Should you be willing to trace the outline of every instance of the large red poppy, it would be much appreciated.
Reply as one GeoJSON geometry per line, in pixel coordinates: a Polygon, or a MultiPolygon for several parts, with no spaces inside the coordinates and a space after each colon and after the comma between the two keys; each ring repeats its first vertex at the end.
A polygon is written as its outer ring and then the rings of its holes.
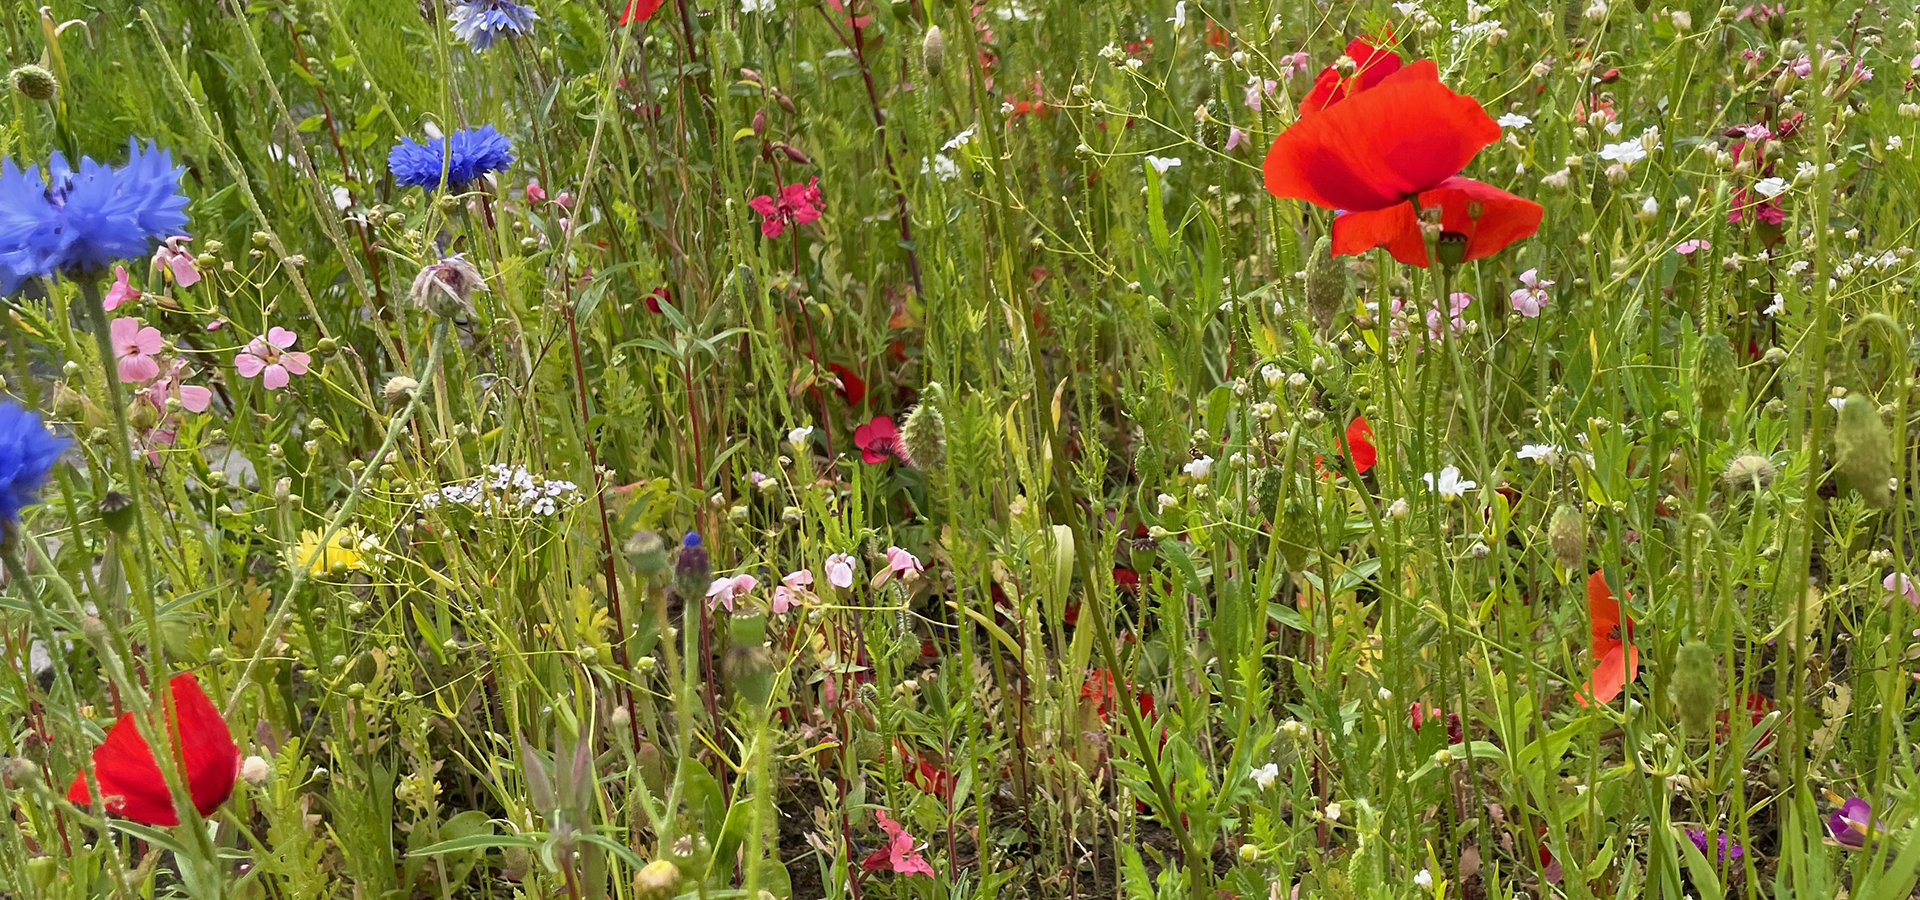
{"type": "MultiPolygon", "coordinates": [[[[1316,113],[1354,94],[1376,86],[1385,78],[1402,68],[1403,60],[1398,54],[1383,47],[1376,47],[1363,37],[1349,41],[1344,54],[1355,62],[1354,74],[1343,77],[1333,65],[1323,68],[1316,78],[1314,84],[1299,104],[1299,115],[1303,117],[1316,113]]],[[[1390,33],[1382,44],[1392,42],[1390,33]]]]}
{"type": "Polygon", "coordinates": [[[1639,655],[1637,647],[1632,644],[1633,623],[1630,617],[1625,617],[1602,572],[1594,571],[1588,580],[1587,587],[1591,642],[1590,652],[1596,666],[1576,699],[1584,706],[1589,704],[1589,695],[1594,703],[1608,704],[1621,693],[1625,685],[1637,678],[1639,655]]]}
{"type": "Polygon", "coordinates": [[[1371,440],[1373,432],[1365,416],[1355,418],[1349,423],[1344,435],[1347,448],[1356,471],[1362,475],[1372,468],[1377,460],[1377,452],[1371,440]]]}
{"type": "Polygon", "coordinates": [[[1536,231],[1543,215],[1540,205],[1457,174],[1482,148],[1498,140],[1501,129],[1474,98],[1457,94],[1439,82],[1435,63],[1423,59],[1395,70],[1369,86],[1361,76],[1335,102],[1300,120],[1277,137],[1264,163],[1265,184],[1270,193],[1340,211],[1333,228],[1333,254],[1351,256],[1383,245],[1399,262],[1424,267],[1430,263],[1418,211],[1438,209],[1443,237],[1464,243],[1463,262],[1483,258],[1536,231]]]}
{"type": "MultiPolygon", "coordinates": [[[[220,806],[232,794],[241,758],[224,720],[191,673],[182,673],[171,679],[172,715],[165,716],[176,754],[187,776],[188,792],[195,807],[204,817],[220,806]]],[[[136,727],[132,713],[124,714],[92,754],[93,771],[105,798],[105,811],[148,825],[171,826],[179,822],[170,793],[152,751],[136,727]]],[[[76,804],[89,805],[92,801],[83,772],[73,781],[67,798],[76,804]]]]}
{"type": "Polygon", "coordinates": [[[907,457],[900,443],[900,433],[898,427],[891,418],[883,415],[876,415],[870,421],[855,428],[853,437],[856,446],[861,450],[863,462],[872,465],[882,464],[891,458],[907,462],[907,457]]]}
{"type": "Polygon", "coordinates": [[[620,25],[627,25],[636,22],[644,22],[650,19],[662,4],[663,0],[629,0],[619,21],[620,25]]]}

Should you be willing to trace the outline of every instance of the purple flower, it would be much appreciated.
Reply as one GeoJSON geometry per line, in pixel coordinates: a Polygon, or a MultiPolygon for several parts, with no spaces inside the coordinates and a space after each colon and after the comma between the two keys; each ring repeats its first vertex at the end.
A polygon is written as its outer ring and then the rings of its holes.
{"type": "MultiPolygon", "coordinates": [[[[1718,861],[1723,863],[1743,857],[1744,851],[1740,844],[1731,841],[1730,836],[1724,833],[1718,833],[1718,861]]],[[[1709,843],[1706,832],[1700,829],[1687,829],[1687,836],[1703,855],[1708,852],[1709,843]]]]}
{"type": "Polygon", "coordinates": [[[1848,799],[1828,820],[1827,827],[1836,841],[1845,846],[1858,848],[1866,845],[1868,836],[1875,830],[1876,824],[1873,819],[1871,806],[1868,802],[1856,796],[1848,799]]]}
{"type": "Polygon", "coordinates": [[[185,169],[173,165],[169,152],[129,140],[129,162],[119,169],[83,157],[75,170],[60,153],[52,154],[44,177],[38,166],[17,167],[11,159],[0,160],[0,295],[10,294],[27,278],[60,274],[91,276],[104,273],[114,261],[145,255],[160,238],[179,233],[185,227],[187,198],[179,192],[179,180],[185,169]]]}

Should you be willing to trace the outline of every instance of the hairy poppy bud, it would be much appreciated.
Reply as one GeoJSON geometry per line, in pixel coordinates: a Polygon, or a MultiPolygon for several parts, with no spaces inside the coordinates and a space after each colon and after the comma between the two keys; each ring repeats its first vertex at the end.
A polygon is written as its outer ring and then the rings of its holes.
{"type": "Polygon", "coordinates": [[[471,314],[470,296],[477,290],[486,291],[483,279],[475,266],[461,255],[457,254],[422,268],[411,285],[408,295],[414,303],[435,316],[449,318],[459,314],[471,314]]]}
{"type": "Polygon", "coordinates": [[[1682,645],[1677,652],[1673,677],[1669,685],[1668,693],[1685,733],[1694,736],[1704,736],[1710,728],[1714,715],[1720,708],[1721,688],[1714,652],[1705,642],[1693,641],[1682,645]]]}
{"type": "Polygon", "coordinates": [[[1587,537],[1584,519],[1578,508],[1570,504],[1563,504],[1556,508],[1550,520],[1548,529],[1549,543],[1557,558],[1564,568],[1577,571],[1583,569],[1587,550],[1587,537]]]}
{"type": "Polygon", "coordinates": [[[1284,486],[1284,470],[1276,465],[1261,469],[1255,476],[1253,492],[1257,510],[1266,521],[1273,522],[1279,511],[1279,504],[1284,486]]]}
{"type": "Polygon", "coordinates": [[[668,900],[676,895],[681,876],[679,869],[672,861],[662,859],[653,861],[641,869],[634,877],[634,893],[638,900],[668,900]]]}
{"type": "Polygon", "coordinates": [[[1280,550],[1291,572],[1301,571],[1307,559],[1308,551],[1317,545],[1317,537],[1314,532],[1314,520],[1317,510],[1297,499],[1287,499],[1281,515],[1272,525],[1276,531],[1280,550]]]}
{"type": "Polygon", "coordinates": [[[1891,439],[1876,407],[1865,394],[1857,393],[1848,396],[1841,408],[1839,422],[1834,435],[1837,468],[1843,484],[1860,494],[1868,505],[1878,508],[1891,506],[1892,498],[1889,483],[1893,476],[1891,439]]]}
{"type": "Polygon", "coordinates": [[[50,101],[56,96],[59,86],[56,78],[50,70],[38,65],[29,64],[16,67],[10,74],[10,79],[14,89],[27,98],[37,101],[50,101]]]}
{"type": "Polygon", "coordinates": [[[391,407],[398,407],[410,401],[421,386],[414,378],[403,375],[398,375],[389,379],[385,384],[382,391],[385,402],[391,407]]]}
{"type": "Polygon", "coordinates": [[[648,530],[642,530],[634,534],[626,543],[625,550],[633,570],[644,578],[651,579],[666,569],[668,564],[666,547],[664,541],[658,533],[648,530]]]}
{"type": "Polygon", "coordinates": [[[1597,211],[1603,209],[1611,199],[1612,189],[1610,178],[1604,177],[1591,178],[1589,198],[1590,205],[1597,211]]]}
{"type": "Polygon", "coordinates": [[[1309,315],[1317,326],[1324,332],[1331,328],[1348,288],[1348,271],[1343,263],[1333,256],[1330,237],[1322,236],[1314,246],[1307,262],[1306,298],[1309,315]]]}
{"type": "Polygon", "coordinates": [[[906,418],[900,434],[900,446],[914,466],[924,471],[937,471],[944,461],[946,449],[946,425],[942,413],[930,403],[923,401],[912,410],[906,418]]]}
{"type": "Polygon", "coordinates": [[[1708,421],[1717,422],[1728,408],[1738,377],[1738,372],[1731,345],[1726,337],[1715,328],[1703,334],[1699,351],[1694,360],[1693,377],[1696,403],[1708,421]]]}
{"type": "Polygon", "coordinates": [[[930,26],[923,37],[922,52],[923,65],[930,76],[938,77],[943,70],[946,47],[943,33],[938,26],[930,26]]]}
{"type": "Polygon", "coordinates": [[[1723,482],[1730,491],[1761,491],[1767,489],[1778,472],[1771,460],[1758,453],[1748,452],[1737,455],[1728,463],[1723,475],[1723,482]]]}

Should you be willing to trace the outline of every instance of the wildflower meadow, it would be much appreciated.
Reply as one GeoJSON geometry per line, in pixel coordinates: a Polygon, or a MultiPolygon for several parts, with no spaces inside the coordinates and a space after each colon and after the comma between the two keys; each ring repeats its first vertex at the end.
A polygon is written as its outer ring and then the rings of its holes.
{"type": "Polygon", "coordinates": [[[1446,900],[1920,898],[1920,533],[1912,468],[1920,462],[1920,257],[1920,21],[1901,3],[1458,0],[49,0],[0,10],[0,900],[67,898],[733,900],[1446,900]]]}

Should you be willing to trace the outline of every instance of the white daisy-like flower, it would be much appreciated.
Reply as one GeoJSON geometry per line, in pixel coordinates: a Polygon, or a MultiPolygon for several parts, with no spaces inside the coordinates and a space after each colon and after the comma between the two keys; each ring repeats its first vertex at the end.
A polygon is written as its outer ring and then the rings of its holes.
{"type": "Polygon", "coordinates": [[[1459,499],[1478,486],[1476,482],[1462,478],[1460,470],[1453,466],[1446,466],[1437,474],[1428,472],[1422,476],[1424,482],[1439,494],[1444,501],[1451,502],[1459,499]]]}
{"type": "Polygon", "coordinates": [[[1557,460],[1560,448],[1554,445],[1546,444],[1525,444],[1516,453],[1516,457],[1521,460],[1530,460],[1539,461],[1550,465],[1557,460]]]}
{"type": "Polygon", "coordinates": [[[1165,174],[1169,169],[1183,165],[1179,157],[1164,158],[1152,155],[1147,155],[1144,160],[1160,174],[1165,174]]]}
{"type": "Polygon", "coordinates": [[[1610,162],[1617,162],[1627,166],[1644,159],[1648,155],[1648,151],[1642,142],[1638,140],[1606,144],[1598,154],[1601,158],[1610,162]]]}
{"type": "Polygon", "coordinates": [[[977,126],[970,125],[941,146],[942,151],[951,151],[959,147],[965,146],[971,142],[975,135],[977,126]]]}
{"type": "Polygon", "coordinates": [[[1499,117],[1496,122],[1503,129],[1524,129],[1529,127],[1533,120],[1527,115],[1509,112],[1499,117]]]}

